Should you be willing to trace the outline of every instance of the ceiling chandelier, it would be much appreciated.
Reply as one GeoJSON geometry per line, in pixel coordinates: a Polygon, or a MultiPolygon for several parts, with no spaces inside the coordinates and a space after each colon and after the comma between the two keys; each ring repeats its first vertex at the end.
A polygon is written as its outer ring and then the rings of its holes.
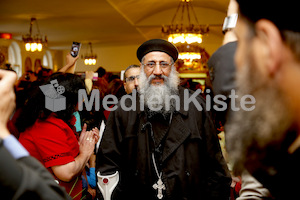
{"type": "Polygon", "coordinates": [[[41,52],[43,48],[44,45],[44,48],[47,44],[47,37],[45,36],[43,41],[43,39],[38,26],[37,19],[35,18],[31,18],[30,25],[29,34],[23,35],[22,38],[25,44],[25,50],[28,51],[34,52],[37,51],[41,52]],[[36,22],[37,30],[37,34],[33,35],[32,33],[33,23],[36,22]]]}
{"type": "Polygon", "coordinates": [[[96,65],[96,63],[97,55],[95,54],[93,54],[92,47],[92,43],[90,42],[87,44],[89,45],[87,49],[87,52],[83,58],[84,58],[84,61],[85,65],[96,65]],[[88,49],[90,49],[90,53],[88,53],[88,49]]]}
{"type": "Polygon", "coordinates": [[[193,60],[201,59],[201,54],[202,48],[199,46],[202,42],[202,36],[208,32],[210,28],[206,25],[199,25],[199,23],[192,5],[191,0],[181,0],[178,6],[175,14],[172,20],[171,25],[163,26],[162,29],[162,33],[168,36],[168,41],[174,44],[178,48],[179,54],[178,58],[184,60],[185,65],[192,65],[193,60]],[[191,18],[194,17],[196,24],[191,23],[191,18]],[[177,15],[179,19],[176,24],[174,23],[177,15]],[[178,14],[180,11],[180,17],[178,14]],[[193,16],[190,14],[192,12],[193,16]]]}

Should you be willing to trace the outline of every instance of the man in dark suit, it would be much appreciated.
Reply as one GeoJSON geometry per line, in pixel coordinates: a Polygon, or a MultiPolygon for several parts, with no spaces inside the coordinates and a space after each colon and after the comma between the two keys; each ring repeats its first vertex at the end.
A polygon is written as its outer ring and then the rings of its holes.
{"type": "Polygon", "coordinates": [[[1,162],[0,167],[0,193],[1,199],[68,199],[72,198],[66,193],[65,189],[59,186],[55,181],[53,177],[37,160],[30,156],[28,152],[24,148],[9,132],[7,128],[7,122],[11,114],[15,107],[15,96],[13,88],[16,78],[16,74],[13,72],[4,70],[0,70],[0,94],[1,98],[0,111],[0,158],[1,162]]]}

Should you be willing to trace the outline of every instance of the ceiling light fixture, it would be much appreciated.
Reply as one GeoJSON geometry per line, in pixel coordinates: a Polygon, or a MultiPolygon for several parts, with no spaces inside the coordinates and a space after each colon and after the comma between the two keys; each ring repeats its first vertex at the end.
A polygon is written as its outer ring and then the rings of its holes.
{"type": "Polygon", "coordinates": [[[202,36],[210,31],[208,25],[199,25],[199,23],[192,5],[191,0],[181,0],[178,6],[175,14],[172,20],[171,25],[163,26],[162,29],[162,33],[168,36],[168,41],[174,44],[178,48],[179,54],[179,59],[184,60],[185,65],[192,65],[194,60],[201,59],[201,52],[203,48],[199,47],[202,42],[202,36]],[[196,24],[191,23],[191,18],[193,15],[196,24]],[[177,24],[174,23],[177,15],[179,19],[177,24]],[[186,17],[185,14],[185,9],[186,11],[186,17]],[[181,13],[179,17],[179,12],[181,13]],[[191,16],[190,12],[193,14],[191,16]]]}
{"type": "Polygon", "coordinates": [[[82,58],[84,58],[84,61],[85,65],[96,65],[97,55],[95,54],[93,54],[92,47],[92,43],[90,42],[88,43],[89,47],[88,46],[87,51],[86,55],[82,58]],[[90,53],[88,53],[88,49],[90,48],[90,53]]]}
{"type": "Polygon", "coordinates": [[[35,18],[31,18],[30,25],[29,34],[23,35],[22,38],[25,44],[25,50],[28,51],[34,52],[37,51],[41,52],[43,48],[43,47],[47,46],[47,36],[44,37],[44,41],[43,39],[38,26],[37,19],[35,18]],[[37,30],[37,34],[33,35],[32,33],[33,23],[36,22],[37,30]]]}

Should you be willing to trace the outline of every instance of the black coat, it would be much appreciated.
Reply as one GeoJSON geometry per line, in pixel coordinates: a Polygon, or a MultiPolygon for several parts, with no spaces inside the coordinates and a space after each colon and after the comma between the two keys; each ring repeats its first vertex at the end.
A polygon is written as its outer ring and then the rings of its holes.
{"type": "Polygon", "coordinates": [[[0,199],[3,200],[28,200],[26,199],[35,200],[73,200],[66,192],[64,188],[58,185],[55,181],[54,177],[49,172],[39,161],[34,158],[30,156],[26,156],[16,160],[12,156],[7,150],[4,146],[1,138],[0,141],[0,158],[1,162],[0,167],[0,199]]]}
{"type": "MultiPolygon", "coordinates": [[[[222,155],[214,125],[209,113],[205,111],[205,102],[201,97],[197,97],[197,101],[202,105],[203,111],[198,111],[193,103],[189,103],[189,109],[185,111],[183,105],[184,90],[181,87],[179,91],[180,101],[180,110],[174,113],[165,141],[162,156],[162,162],[160,166],[163,172],[162,178],[166,188],[163,199],[201,199],[214,200],[229,199],[229,194],[231,178],[222,155]]],[[[138,101],[136,111],[124,111],[118,103],[119,108],[110,114],[100,146],[100,150],[97,155],[97,170],[103,175],[111,174],[116,171],[120,171],[120,181],[116,189],[113,194],[113,199],[156,199],[157,192],[151,187],[158,179],[156,175],[151,157],[152,152],[150,132],[149,128],[145,128],[147,123],[145,112],[140,110],[138,101]]],[[[131,101],[127,101],[125,105],[130,105],[131,101]]]]}

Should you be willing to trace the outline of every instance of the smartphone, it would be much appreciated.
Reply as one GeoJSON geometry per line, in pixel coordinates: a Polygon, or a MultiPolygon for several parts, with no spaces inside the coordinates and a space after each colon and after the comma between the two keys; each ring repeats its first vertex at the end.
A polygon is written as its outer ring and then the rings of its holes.
{"type": "Polygon", "coordinates": [[[73,42],[70,54],[74,57],[76,57],[79,53],[81,45],[81,43],[77,42],[73,42]]]}

